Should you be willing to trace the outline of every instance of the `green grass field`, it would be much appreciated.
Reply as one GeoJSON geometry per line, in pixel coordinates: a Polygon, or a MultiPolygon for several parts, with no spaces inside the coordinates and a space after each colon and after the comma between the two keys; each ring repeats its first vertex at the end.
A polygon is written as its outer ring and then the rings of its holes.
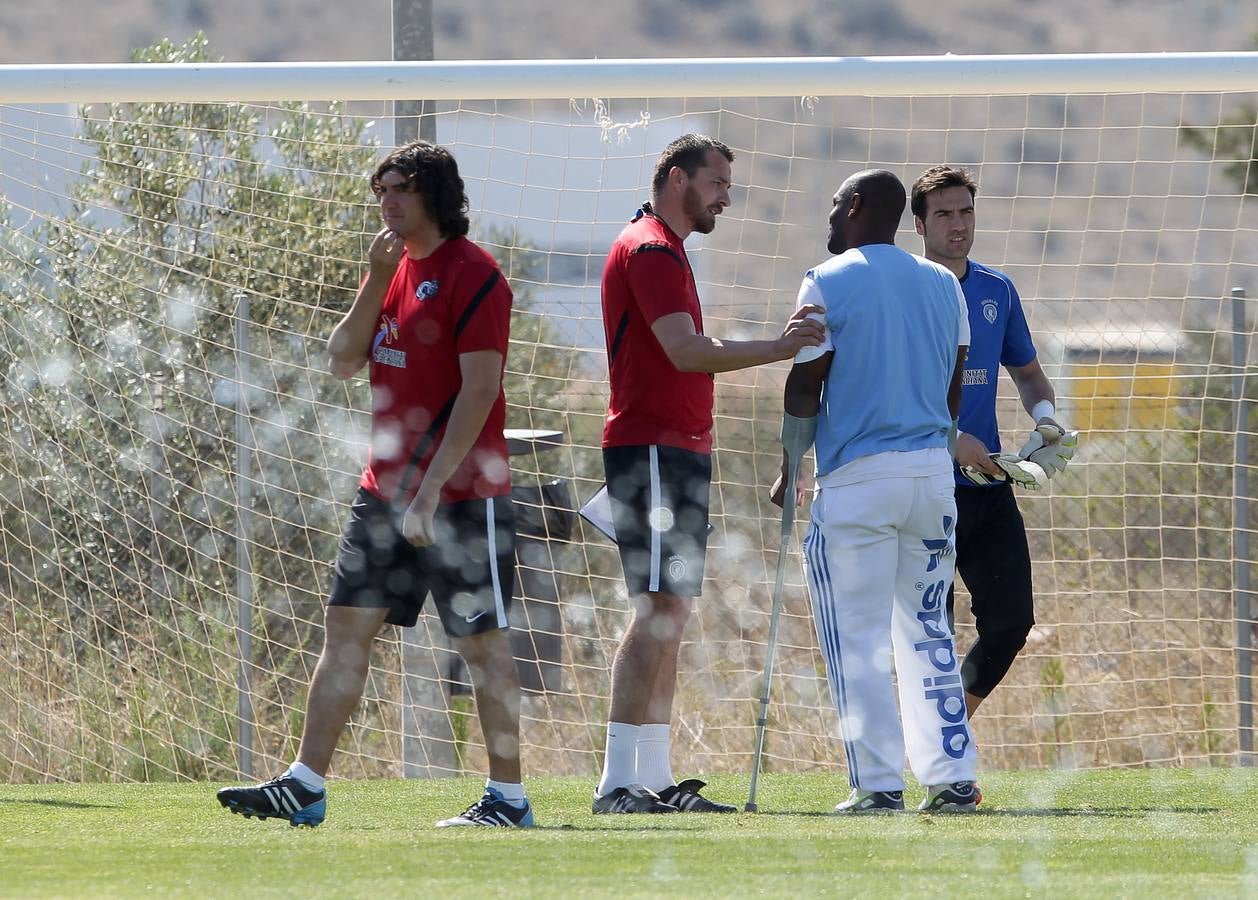
{"type": "MultiPolygon", "coordinates": [[[[533,779],[528,783],[540,827],[523,831],[432,828],[433,821],[457,812],[480,793],[481,780],[333,782],[327,822],[315,829],[244,819],[219,808],[209,784],[0,785],[0,897],[372,897],[472,895],[501,897],[746,896],[822,896],[881,890],[904,896],[1226,897],[1258,895],[1258,777],[1249,769],[1160,769],[1066,773],[985,773],[983,811],[970,815],[899,815],[840,819],[827,813],[847,792],[843,776],[769,774],[761,782],[759,814],[592,817],[588,808],[592,779],[533,779]]],[[[709,795],[743,805],[747,778],[715,777],[709,795]]]]}

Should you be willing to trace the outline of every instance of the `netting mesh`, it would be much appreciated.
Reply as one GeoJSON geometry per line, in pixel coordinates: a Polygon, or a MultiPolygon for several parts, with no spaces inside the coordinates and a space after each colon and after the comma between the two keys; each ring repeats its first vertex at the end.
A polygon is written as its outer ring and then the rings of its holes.
{"type": "MultiPolygon", "coordinates": [[[[935,99],[758,98],[443,103],[435,133],[457,155],[472,204],[473,238],[498,256],[517,296],[506,382],[510,428],[527,430],[512,461],[524,529],[514,636],[524,675],[523,765],[526,773],[595,773],[601,757],[611,658],[629,615],[612,544],[571,513],[602,481],[599,441],[607,393],[598,286],[605,250],[644,197],[658,151],[683,131],[710,132],[734,148],[735,204],[691,251],[709,334],[734,338],[771,337],[789,315],[803,270],[822,259],[831,194],[857,168],[889,167],[907,182],[938,161],[970,166],[981,184],[974,258],[1007,271],[1018,287],[1064,422],[1083,431],[1080,455],[1044,496],[1020,496],[1032,546],[1038,622],[1022,655],[973,725],[984,766],[1100,766],[1226,762],[1239,752],[1238,659],[1233,570],[1251,523],[1233,521],[1237,481],[1248,474],[1249,407],[1237,418],[1250,325],[1233,326],[1231,289],[1258,281],[1258,209],[1243,194],[1249,164],[1207,131],[1253,96],[1132,94],[935,99]]],[[[0,378],[0,719],[0,780],[224,778],[238,774],[242,733],[261,773],[293,756],[338,537],[365,453],[369,404],[365,380],[340,383],[327,374],[323,342],[352,299],[378,217],[365,179],[393,138],[389,103],[153,104],[0,107],[0,378]]],[[[677,771],[742,770],[750,761],[779,523],[765,496],[777,469],[783,365],[718,377],[709,579],[685,637],[673,735],[677,771]]],[[[432,617],[409,635],[387,631],[378,643],[365,698],[333,764],[337,776],[484,771],[484,750],[461,668],[432,617]]],[[[792,550],[766,754],[768,768],[803,770],[843,765],[795,546],[792,550]]],[[[1029,423],[1005,378],[998,407],[1006,445],[1018,446],[1029,423]]],[[[964,591],[958,593],[961,648],[973,639],[964,591]]],[[[907,219],[898,243],[920,249],[907,219]]]]}

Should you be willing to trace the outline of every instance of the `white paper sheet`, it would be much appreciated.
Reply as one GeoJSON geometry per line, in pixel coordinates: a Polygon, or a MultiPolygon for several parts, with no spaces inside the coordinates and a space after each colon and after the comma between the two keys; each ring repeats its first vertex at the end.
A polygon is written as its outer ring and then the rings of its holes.
{"type": "Polygon", "coordinates": [[[579,510],[580,515],[615,543],[616,539],[609,494],[605,483],[579,510]]]}

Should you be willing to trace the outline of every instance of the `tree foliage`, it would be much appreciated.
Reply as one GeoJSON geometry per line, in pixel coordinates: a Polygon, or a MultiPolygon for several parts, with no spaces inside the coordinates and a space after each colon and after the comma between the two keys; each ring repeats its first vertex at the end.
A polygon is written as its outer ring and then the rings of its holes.
{"type": "MultiPolygon", "coordinates": [[[[218,647],[219,683],[230,683],[238,513],[254,512],[250,544],[260,668],[277,676],[295,666],[316,630],[343,514],[363,459],[369,401],[364,378],[342,384],[327,373],[323,342],[354,297],[378,214],[366,180],[381,154],[367,122],[337,103],[269,105],[156,102],[103,104],[78,111],[85,163],[68,191],[68,210],[49,217],[20,243],[0,226],[0,283],[11,300],[0,312],[0,372],[7,398],[0,411],[8,439],[0,444],[0,530],[10,536],[1,592],[39,610],[30,627],[59,622],[65,659],[77,659],[80,671],[108,672],[115,662],[144,659],[151,667],[169,659],[168,683],[188,679],[173,646],[218,647]],[[242,503],[237,462],[238,402],[248,410],[247,442],[252,446],[251,499],[242,503]],[[236,379],[242,359],[250,372],[243,392],[236,379]]],[[[548,325],[534,314],[513,340],[509,370],[519,373],[515,393],[543,404],[556,394],[531,343],[546,340],[548,325]]],[[[181,45],[165,41],[133,54],[135,62],[210,62],[207,39],[198,36],[181,45]]],[[[521,316],[531,311],[527,253],[504,263],[521,316]]],[[[204,713],[219,720],[232,703],[215,701],[204,713]]]]}
{"type": "MultiPolygon", "coordinates": [[[[1179,138],[1181,143],[1197,150],[1215,160],[1223,161],[1224,172],[1244,195],[1258,195],[1258,104],[1248,100],[1213,127],[1204,128],[1184,127],[1180,129],[1179,138]]],[[[1253,44],[1258,49],[1258,33],[1254,33],[1253,44]]]]}

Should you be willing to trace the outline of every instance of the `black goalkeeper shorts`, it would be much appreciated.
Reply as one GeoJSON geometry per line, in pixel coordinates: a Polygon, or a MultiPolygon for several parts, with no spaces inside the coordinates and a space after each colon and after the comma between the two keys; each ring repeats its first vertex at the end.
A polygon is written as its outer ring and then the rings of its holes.
{"type": "MultiPolygon", "coordinates": [[[[1031,564],[1024,522],[1016,502],[1012,485],[1005,482],[988,487],[958,485],[955,492],[957,505],[956,550],[957,571],[971,596],[971,607],[979,635],[1029,629],[1034,623],[1031,564]]],[[[947,601],[949,620],[953,621],[954,591],[950,589],[947,601]]]]}

